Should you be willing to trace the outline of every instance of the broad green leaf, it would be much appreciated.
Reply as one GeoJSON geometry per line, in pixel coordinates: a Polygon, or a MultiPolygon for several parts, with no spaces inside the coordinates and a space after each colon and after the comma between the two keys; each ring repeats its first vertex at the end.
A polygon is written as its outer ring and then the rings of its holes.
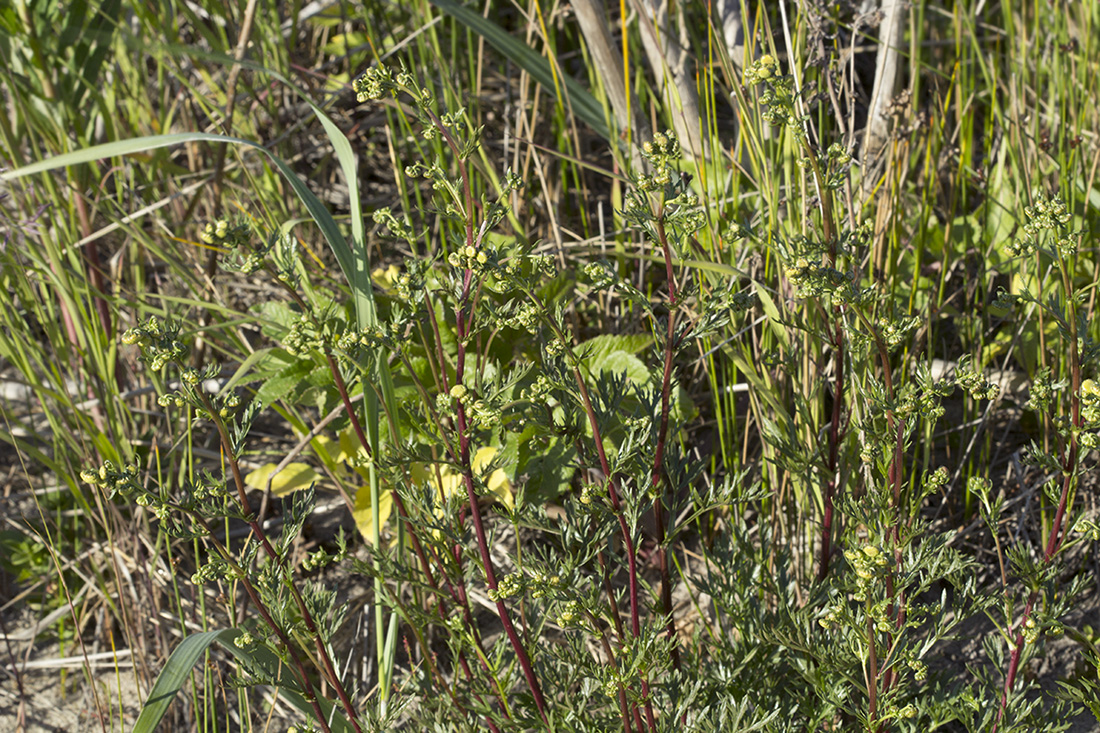
{"type": "MultiPolygon", "coordinates": [[[[478,449],[471,459],[471,467],[475,475],[484,480],[489,494],[509,509],[514,509],[514,500],[511,482],[503,468],[497,468],[488,477],[484,476],[485,470],[497,455],[498,449],[493,446],[485,446],[478,449]]],[[[466,496],[466,489],[462,474],[449,465],[441,465],[437,474],[434,468],[420,464],[414,464],[411,468],[411,475],[414,482],[431,484],[437,499],[453,495],[466,496]]]]}
{"type": "Polygon", "coordinates": [[[636,357],[624,351],[612,351],[603,358],[592,365],[592,371],[597,372],[609,371],[625,377],[637,387],[650,382],[650,373],[644,363],[636,357]]]}
{"type": "Polygon", "coordinates": [[[653,344],[653,340],[650,336],[643,334],[631,334],[627,335],[611,334],[602,334],[574,346],[574,353],[590,363],[598,363],[611,353],[617,351],[625,352],[629,354],[637,354],[653,344]]]}
{"type": "Polygon", "coordinates": [[[318,371],[328,374],[325,370],[314,362],[309,360],[299,360],[289,365],[273,377],[269,379],[257,390],[256,398],[262,406],[266,407],[293,394],[303,392],[307,387],[316,385],[323,375],[317,375],[318,371]]]}
{"type": "Polygon", "coordinates": [[[544,504],[549,501],[557,501],[562,494],[569,489],[577,462],[576,449],[572,443],[552,436],[540,435],[540,427],[529,425],[520,433],[508,433],[504,454],[511,475],[521,486],[516,498],[516,503],[521,506],[544,504]]]}

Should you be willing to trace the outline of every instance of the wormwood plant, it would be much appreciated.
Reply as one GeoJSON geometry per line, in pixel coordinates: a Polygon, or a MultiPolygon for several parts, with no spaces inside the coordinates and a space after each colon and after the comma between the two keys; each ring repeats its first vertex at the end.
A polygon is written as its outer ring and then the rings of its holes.
{"type": "MultiPolygon", "coordinates": [[[[895,234],[871,230],[877,203],[853,166],[859,20],[840,4],[800,3],[792,28],[784,5],[756,15],[745,47],[756,63],[710,57],[698,76],[708,94],[709,154],[685,164],[674,137],[660,133],[642,148],[616,214],[615,258],[569,269],[574,252],[538,249],[523,234],[539,205],[568,207],[576,192],[528,194],[516,173],[497,174],[494,151],[455,99],[482,95],[486,66],[421,4],[372,6],[362,47],[351,32],[330,45],[352,66],[377,49],[407,49],[425,75],[374,68],[354,84],[359,99],[385,108],[402,203],[372,216],[411,256],[370,276],[352,146],[322,110],[313,107],[345,175],[351,202],[351,237],[271,147],[261,147],[318,224],[350,285],[350,298],[295,249],[290,222],[217,220],[194,232],[230,277],[264,278],[284,294],[250,311],[266,340],[225,385],[176,317],[146,321],[122,340],[141,349],[160,399],[153,442],[129,445],[131,410],[113,396],[116,328],[128,315],[99,273],[92,234],[104,209],[48,179],[51,224],[37,246],[3,251],[11,305],[1,351],[32,383],[53,433],[52,460],[25,438],[13,440],[71,485],[82,516],[96,516],[66,465],[98,462],[81,476],[116,501],[93,505],[131,526],[160,528],[167,559],[189,544],[199,565],[189,568],[204,622],[226,615],[225,626],[187,636],[166,666],[135,729],[150,730],[213,641],[238,660],[240,686],[274,686],[321,730],[564,730],[1061,730],[1071,707],[1053,705],[1034,672],[1063,633],[1080,649],[1084,671],[1062,681],[1061,696],[1100,715],[1095,639],[1066,625],[1083,580],[1072,571],[1100,528],[1082,518],[1100,430],[1090,204],[1094,172],[1069,153],[1033,187],[1028,152],[996,160],[998,129],[1019,149],[1030,131],[1048,153],[1053,120],[1085,119],[1091,70],[1091,9],[1043,15],[1038,4],[993,3],[1005,29],[983,42],[964,1],[941,44],[927,4],[915,4],[910,44],[914,106],[957,118],[898,132],[884,197],[895,234]],[[1038,422],[1025,476],[1046,476],[1017,504],[980,449],[957,460],[945,411],[1003,416],[984,335],[965,332],[980,320],[997,337],[1037,334],[1028,412],[1038,422]],[[1018,257],[1020,273],[988,314],[934,320],[954,306],[945,278],[972,245],[963,225],[990,236],[978,288],[1018,257]],[[316,553],[297,550],[320,482],[337,487],[367,546],[338,537],[316,553]],[[373,621],[354,642],[375,652],[354,675],[338,637],[347,603],[326,584],[358,572],[372,580],[373,621]],[[957,140],[959,199],[998,179],[983,196],[1001,224],[935,211],[937,162],[957,140]],[[687,375],[706,360],[718,431],[724,465],[705,455],[711,423],[699,430],[687,375]],[[303,438],[285,461],[248,472],[264,424],[276,415],[303,438]],[[24,349],[28,312],[97,399],[78,405],[49,350],[24,349]],[[715,74],[720,65],[743,123],[737,141],[725,140],[715,74]],[[592,301],[619,311],[623,333],[599,333],[592,301]],[[1014,122],[1051,74],[1056,102],[1014,122]],[[984,523],[992,573],[965,546],[984,523]],[[733,174],[717,150],[747,147],[751,162],[733,174]],[[201,441],[222,460],[208,471],[192,468],[201,441]],[[1019,198],[1022,235],[1006,246],[1001,225],[1010,227],[1019,198]],[[946,98],[928,68],[953,68],[946,98]],[[948,378],[933,377],[931,355],[956,364],[948,378]],[[920,284],[929,265],[940,267],[940,293],[920,284]],[[851,41],[849,72],[828,60],[851,41]],[[1053,30],[1040,44],[1014,23],[1053,30]],[[283,495],[277,523],[262,487],[283,495]],[[962,533],[943,528],[976,512],[981,515],[962,533]],[[944,652],[965,645],[968,670],[944,652]],[[963,641],[984,634],[985,659],[963,641]],[[394,18],[423,32],[381,30],[394,18]],[[1070,203],[1031,192],[1048,184],[1070,203]],[[990,172],[974,169],[988,146],[990,172]],[[1012,46],[1030,46],[1018,68],[1012,46]],[[78,329],[57,330],[75,312],[78,329]]],[[[536,125],[539,105],[516,104],[528,126],[564,130],[577,118],[607,137],[599,106],[566,72],[476,12],[435,2],[562,98],[548,125],[536,125]]],[[[181,142],[246,143],[211,133],[180,133],[80,150],[0,179],[181,142]]],[[[45,65],[15,46],[13,87],[66,116],[45,65]]],[[[2,135],[13,155],[71,148],[70,126],[48,123],[50,136],[24,144],[23,122],[2,135]]],[[[178,107],[141,104],[132,129],[168,129],[178,107]]],[[[230,91],[225,125],[262,140],[268,123],[235,114],[230,91]]],[[[280,58],[294,48],[275,21],[254,35],[279,42],[255,58],[280,58]]],[[[570,47],[568,24],[541,21],[538,36],[558,52],[570,47]]],[[[104,56],[97,50],[81,68],[73,104],[86,98],[104,56]]],[[[211,49],[237,20],[190,25],[211,49]]],[[[257,212],[274,210],[273,168],[254,188],[257,212]]],[[[111,65],[123,88],[171,90],[111,65]]],[[[210,354],[225,346],[205,317],[197,322],[210,354]]],[[[558,136],[557,152],[580,159],[579,134],[558,136]]],[[[213,684],[193,704],[220,720],[213,684]]],[[[128,300],[156,310],[159,295],[141,285],[128,300]]],[[[278,94],[263,94],[270,119],[283,120],[278,94]]],[[[159,172],[156,159],[109,169],[159,172]]],[[[207,313],[205,283],[186,304],[207,313]]],[[[190,95],[209,120],[217,117],[205,95],[190,95]]],[[[575,159],[561,174],[584,189],[575,159]]],[[[148,281],[140,265],[118,285],[148,281]]],[[[26,567],[46,546],[27,541],[26,567]]],[[[27,219],[39,204],[31,195],[19,203],[27,219]]]]}
{"type": "MultiPolygon", "coordinates": [[[[253,420],[274,398],[263,386],[248,404],[237,390],[208,391],[218,368],[193,369],[175,325],[154,320],[126,333],[155,373],[171,367],[181,386],[158,399],[168,413],[216,434],[224,460],[224,475],[204,474],[174,488],[111,462],[82,474],[86,481],[150,509],[171,537],[202,539],[212,553],[191,579],[243,592],[254,614],[223,634],[242,663],[243,683],[281,686],[321,731],[387,729],[397,724],[493,730],[801,730],[816,729],[914,730],[956,722],[971,730],[1055,729],[1062,713],[1019,686],[1018,671],[1070,606],[1078,581],[1057,589],[1068,525],[1095,534],[1096,526],[1073,520],[1072,497],[1084,450],[1096,446],[1100,390],[1085,375],[1096,354],[1066,272],[1073,238],[1061,235],[1045,255],[1061,262],[1065,299],[1003,296],[1003,304],[1030,303],[1053,317],[1072,346],[1068,381],[1037,380],[1033,401],[1043,410],[1061,390],[1071,417],[1058,421],[1061,455],[1033,454],[1063,478],[1042,556],[1010,548],[1009,561],[1028,594],[1021,614],[1012,597],[980,588],[976,564],[933,530],[921,508],[949,482],[946,469],[913,470],[910,444],[943,415],[942,401],[959,385],[975,400],[996,397],[996,387],[964,359],[952,380],[938,380],[897,353],[915,323],[857,269],[868,234],[848,200],[846,222],[833,193],[845,187],[848,156],[838,145],[821,152],[811,141],[789,80],[768,55],[746,70],[747,82],[765,84],[767,117],[791,132],[817,190],[818,218],[808,233],[774,240],[794,295],[808,305],[804,319],[789,324],[832,354],[831,417],[819,446],[803,445],[775,425],[764,432],[785,472],[821,487],[822,514],[815,583],[801,583],[797,551],[760,516],[779,499],[744,473],[709,482],[680,442],[691,407],[675,376],[689,345],[734,324],[757,305],[747,280],[717,280],[685,265],[708,224],[673,136],[659,133],[641,149],[648,170],[634,178],[620,216],[659,254],[661,286],[643,294],[608,260],[586,264],[583,285],[639,312],[649,334],[581,337],[584,325],[565,308],[557,263],[507,230],[507,205],[524,182],[508,171],[495,191],[471,162],[480,142],[461,111],[439,112],[433,93],[408,72],[374,67],[353,85],[360,101],[411,100],[425,139],[442,143],[443,156],[408,165],[405,175],[423,181],[433,206],[415,217],[380,208],[373,219],[415,251],[433,253],[378,274],[379,318],[364,324],[316,290],[295,248],[278,235],[258,247],[251,227],[216,221],[201,237],[234,254],[237,271],[266,274],[285,291],[288,305],[270,332],[282,345],[271,353],[296,374],[305,363],[318,404],[341,414],[334,428],[352,443],[341,455],[385,490],[351,486],[345,498],[369,544],[369,559],[354,556],[345,539],[299,560],[291,550],[312,506],[313,490],[293,495],[277,536],[258,521],[241,466],[253,420]],[[378,627],[377,701],[347,686],[332,640],[343,619],[335,594],[304,576],[326,565],[369,576],[400,627],[406,673],[394,681],[386,671],[398,656],[397,634],[378,627]],[[965,687],[938,677],[929,662],[962,622],[983,613],[999,620],[1005,644],[987,644],[1004,677],[965,687]],[[226,519],[246,522],[252,533],[239,548],[217,538],[226,519]],[[381,429],[374,438],[359,398],[381,406],[381,429]],[[388,544],[381,533],[390,505],[395,510],[388,544]],[[552,518],[543,507],[552,498],[565,510],[552,518]],[[385,360],[392,396],[378,378],[385,360]],[[688,608],[673,606],[678,585],[688,608]]],[[[1060,204],[1039,202],[1021,245],[1033,252],[1068,220],[1060,204]]],[[[1003,510],[985,482],[974,482],[984,518],[995,535],[1003,510]]],[[[1087,683],[1067,693],[1087,696],[1087,683]]]]}
{"type": "MultiPolygon", "coordinates": [[[[140,479],[136,467],[106,464],[81,476],[113,497],[118,493],[151,510],[172,538],[202,538],[214,554],[191,578],[196,583],[218,581],[243,590],[256,614],[231,639],[243,654],[248,681],[289,687],[323,731],[398,722],[412,697],[363,713],[354,691],[345,689],[330,641],[341,620],[332,593],[302,579],[301,573],[340,559],[373,578],[415,642],[416,673],[409,681],[421,691],[416,715],[499,730],[572,725],[581,729],[654,730],[676,718],[692,720],[673,615],[669,548],[680,530],[671,520],[696,502],[698,465],[687,460],[674,440],[687,409],[674,378],[676,355],[693,339],[707,335],[753,302],[732,283],[721,289],[699,286],[676,264],[704,220],[688,180],[675,169],[680,150],[674,138],[660,134],[642,151],[653,171],[639,178],[623,215],[662,252],[668,297],[655,302],[620,278],[610,262],[586,267],[592,287],[613,291],[644,314],[651,336],[601,337],[578,344],[561,303],[554,303],[554,261],[511,238],[492,237],[505,215],[504,201],[522,182],[509,172],[497,196],[475,199],[469,159],[477,147],[477,133],[462,136],[462,113],[436,114],[430,91],[379,66],[355,83],[361,101],[401,92],[412,98],[427,136],[443,139],[450,158],[411,165],[406,172],[431,184],[442,216],[460,236],[432,244],[438,258],[413,261],[394,277],[378,323],[356,326],[307,287],[293,247],[250,247],[248,229],[219,220],[201,234],[206,242],[238,253],[238,269],[246,274],[265,269],[284,289],[296,313],[280,336],[285,356],[326,364],[331,382],[323,387],[343,405],[348,431],[360,442],[358,462],[380,473],[397,514],[397,548],[379,543],[379,502],[373,501],[372,561],[349,560],[342,540],[334,557],[323,551],[295,568],[290,548],[309,512],[312,493],[298,495],[277,538],[267,534],[252,508],[241,463],[253,420],[266,402],[260,395],[246,406],[234,391],[206,391],[218,368],[192,369],[175,325],[154,320],[124,334],[154,372],[173,368],[181,386],[158,399],[161,407],[214,428],[224,457],[226,477],[204,476],[172,490],[140,479]],[[371,441],[352,397],[373,390],[379,354],[389,357],[400,401],[384,400],[385,439],[371,441]],[[655,521],[655,594],[646,579],[642,516],[650,511],[655,521]],[[247,522],[251,537],[237,550],[218,539],[214,527],[228,519],[247,522]],[[573,485],[564,520],[550,521],[541,503],[573,485]],[[491,623],[477,616],[471,599],[487,598],[495,612],[491,623]],[[635,356],[649,345],[657,352],[657,375],[635,356]],[[265,654],[273,653],[293,675],[293,680],[274,674],[265,654]],[[322,700],[320,686],[335,690],[335,702],[322,700]],[[525,549],[524,537],[540,535],[543,543],[525,549]],[[430,643],[442,631],[446,654],[430,643]],[[510,487],[501,491],[502,470],[510,487]]],[[[413,246],[427,237],[383,208],[373,216],[413,246]]],[[[363,488],[349,507],[362,507],[363,488]]]]}

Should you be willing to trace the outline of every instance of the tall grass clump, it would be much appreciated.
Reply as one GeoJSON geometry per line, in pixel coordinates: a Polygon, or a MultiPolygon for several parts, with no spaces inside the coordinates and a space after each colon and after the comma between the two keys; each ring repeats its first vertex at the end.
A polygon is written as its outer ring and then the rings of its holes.
{"type": "MultiPolygon", "coordinates": [[[[255,3],[231,10],[186,6],[173,22],[106,3],[67,21],[97,62],[54,71],[43,57],[45,11],[24,9],[4,22],[26,49],[5,42],[12,113],[3,122],[6,242],[0,253],[3,367],[27,385],[27,408],[3,407],[32,515],[12,524],[4,570],[33,590],[63,649],[77,643],[95,688],[87,616],[73,587],[103,598],[102,628],[134,650],[137,709],[126,710],[122,682],[97,709],[121,729],[282,725],[306,730],[965,731],[1082,730],[1100,716],[1095,585],[1100,389],[1096,293],[1096,87],[1095,8],[921,3],[873,15],[845,6],[659,8],[640,1],[611,12],[578,0],[578,29],[548,7],[349,4],[287,23],[255,3]],[[133,86],[209,92],[175,122],[164,101],[145,97],[107,131],[62,129],[91,98],[102,109],[133,86]],[[158,208],[123,206],[123,196],[163,197],[158,208]],[[47,122],[41,100],[68,101],[47,122]],[[193,169],[209,187],[182,188],[193,169]],[[162,206],[161,228],[141,223],[162,206]]],[[[8,656],[24,702],[27,672],[8,656]]]]}

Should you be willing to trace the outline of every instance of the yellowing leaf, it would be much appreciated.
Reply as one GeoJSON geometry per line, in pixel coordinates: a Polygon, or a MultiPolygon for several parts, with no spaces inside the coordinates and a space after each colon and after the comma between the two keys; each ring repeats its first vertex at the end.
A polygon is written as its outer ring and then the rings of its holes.
{"type": "MultiPolygon", "coordinates": [[[[489,494],[510,510],[514,509],[514,494],[512,485],[503,469],[498,468],[485,479],[484,472],[498,452],[497,447],[488,446],[478,449],[471,460],[471,467],[475,475],[484,479],[489,494]]],[[[411,468],[411,477],[415,483],[429,483],[436,491],[436,499],[439,504],[446,498],[455,494],[465,497],[465,487],[461,473],[449,465],[439,466],[438,475],[435,468],[415,463],[411,468]]]]}
{"type": "MultiPolygon", "coordinates": [[[[359,531],[367,542],[373,543],[374,529],[370,487],[365,485],[359,488],[356,493],[353,518],[359,531]]],[[[379,493],[379,525],[377,529],[379,534],[386,523],[392,511],[392,493],[388,489],[379,493]]]]}
{"type": "Polygon", "coordinates": [[[272,474],[278,466],[274,463],[269,463],[249,473],[245,478],[245,483],[248,487],[261,490],[267,490],[269,478],[272,492],[277,496],[282,496],[295,491],[308,488],[322,477],[306,463],[290,463],[280,471],[272,479],[272,474]]]}
{"type": "Polygon", "coordinates": [[[392,290],[398,279],[401,273],[397,266],[392,264],[385,269],[380,267],[375,269],[371,272],[371,279],[377,286],[385,292],[392,290]]]}

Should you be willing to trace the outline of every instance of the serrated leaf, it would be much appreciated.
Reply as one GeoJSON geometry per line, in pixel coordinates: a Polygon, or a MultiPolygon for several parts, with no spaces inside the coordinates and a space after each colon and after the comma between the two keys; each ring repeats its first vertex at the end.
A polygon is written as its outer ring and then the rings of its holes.
{"type": "Polygon", "coordinates": [[[264,301],[253,306],[249,309],[250,313],[258,315],[262,319],[260,323],[262,331],[266,336],[273,338],[280,338],[284,335],[284,331],[290,328],[292,324],[300,318],[300,313],[292,309],[288,303],[281,301],[264,301]],[[281,327],[276,330],[273,325],[281,327]]]}
{"type": "Polygon", "coordinates": [[[266,407],[277,401],[288,398],[291,394],[300,394],[310,387],[318,386],[328,374],[327,370],[310,360],[300,360],[283,369],[275,376],[269,379],[257,390],[256,398],[262,406],[266,407]]]}
{"type": "Polygon", "coordinates": [[[593,363],[591,368],[594,373],[608,371],[625,377],[636,385],[641,385],[650,382],[650,373],[644,363],[636,357],[624,351],[613,351],[600,360],[593,363]]]}
{"type": "Polygon", "coordinates": [[[576,449],[571,442],[562,441],[556,437],[549,439],[547,445],[539,446],[537,450],[532,450],[532,442],[528,440],[518,447],[517,453],[521,460],[522,466],[521,473],[527,478],[516,501],[522,505],[541,504],[558,500],[563,493],[569,490],[577,463],[576,449]]]}
{"type": "Polygon", "coordinates": [[[575,346],[574,353],[590,363],[599,361],[611,353],[617,351],[621,351],[630,354],[637,354],[653,344],[653,339],[647,335],[641,334],[618,335],[614,334],[604,334],[592,338],[575,346]]]}

